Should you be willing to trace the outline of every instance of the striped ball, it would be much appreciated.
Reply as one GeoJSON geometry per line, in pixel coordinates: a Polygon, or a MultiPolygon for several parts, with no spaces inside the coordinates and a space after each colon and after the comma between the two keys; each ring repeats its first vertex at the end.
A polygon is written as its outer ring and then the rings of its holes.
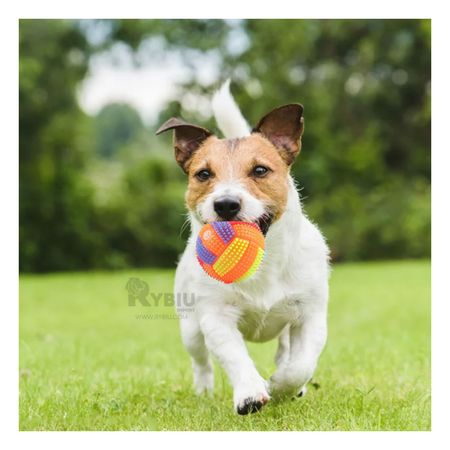
{"type": "Polygon", "coordinates": [[[263,258],[265,245],[264,237],[259,228],[256,224],[252,223],[237,221],[221,221],[209,223],[203,226],[197,238],[196,249],[197,258],[200,264],[206,273],[217,280],[227,284],[244,280],[252,276],[258,268],[263,258]]]}

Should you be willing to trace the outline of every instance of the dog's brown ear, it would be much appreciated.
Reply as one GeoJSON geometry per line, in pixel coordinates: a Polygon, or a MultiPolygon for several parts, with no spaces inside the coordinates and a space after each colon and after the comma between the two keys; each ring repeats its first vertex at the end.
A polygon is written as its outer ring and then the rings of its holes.
{"type": "Polygon", "coordinates": [[[299,104],[290,104],[274,109],[262,118],[252,131],[260,133],[265,137],[280,151],[283,158],[289,165],[293,163],[301,148],[301,137],[303,133],[304,126],[303,111],[303,106],[299,104]]]}
{"type": "Polygon", "coordinates": [[[202,127],[188,123],[176,118],[171,118],[158,129],[156,133],[157,135],[166,131],[174,130],[174,140],[175,158],[178,164],[182,167],[185,172],[187,171],[186,164],[192,155],[207,138],[213,134],[210,131],[202,127]]]}

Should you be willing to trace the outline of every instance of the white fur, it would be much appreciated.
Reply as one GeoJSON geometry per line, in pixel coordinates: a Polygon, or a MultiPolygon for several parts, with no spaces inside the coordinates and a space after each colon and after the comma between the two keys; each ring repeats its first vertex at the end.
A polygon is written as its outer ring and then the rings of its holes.
{"type": "MultiPolygon", "coordinates": [[[[191,234],[177,269],[175,283],[175,293],[195,294],[195,306],[193,310],[186,312],[179,308],[182,339],[192,358],[195,385],[197,393],[213,391],[213,370],[209,357],[209,353],[215,356],[227,374],[233,387],[235,408],[239,409],[248,401],[265,403],[272,396],[291,395],[300,392],[313,375],[318,359],[326,341],[327,326],[328,280],[329,275],[328,248],[318,228],[309,221],[302,211],[300,200],[293,180],[290,176],[287,208],[282,217],[271,226],[267,234],[265,256],[258,271],[249,279],[235,284],[225,285],[209,277],[196,261],[195,250],[196,239],[202,223],[198,216],[203,220],[212,206],[203,205],[201,211],[190,212],[191,234]],[[248,354],[244,340],[262,342],[279,337],[279,346],[276,356],[277,368],[268,383],[261,377],[248,354]]],[[[242,195],[242,188],[230,179],[224,189],[238,189],[242,195]]],[[[237,130],[241,128],[241,116],[236,116],[237,130]]],[[[253,210],[253,214],[260,215],[259,211],[253,210]]],[[[230,129],[224,129],[228,137],[230,129]]]]}
{"type": "Polygon", "coordinates": [[[250,134],[250,128],[244,117],[243,117],[239,108],[236,104],[230,92],[230,79],[228,79],[214,95],[212,101],[212,107],[216,122],[226,138],[241,138],[250,134]]]}

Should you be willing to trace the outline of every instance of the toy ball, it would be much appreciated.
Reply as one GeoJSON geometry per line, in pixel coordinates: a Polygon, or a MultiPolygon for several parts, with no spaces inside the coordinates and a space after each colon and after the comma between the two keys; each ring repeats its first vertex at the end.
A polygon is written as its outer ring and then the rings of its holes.
{"type": "Polygon", "coordinates": [[[252,276],[257,270],[263,258],[265,245],[264,237],[258,226],[254,223],[235,221],[222,221],[205,224],[200,231],[196,243],[196,252],[197,258],[201,266],[208,275],[217,280],[227,284],[244,280],[252,276]]]}

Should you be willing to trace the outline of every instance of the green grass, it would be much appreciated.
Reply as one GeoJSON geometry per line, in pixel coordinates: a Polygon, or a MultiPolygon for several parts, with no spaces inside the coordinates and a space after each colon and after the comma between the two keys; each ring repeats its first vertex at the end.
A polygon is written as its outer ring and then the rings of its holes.
{"type": "MultiPolygon", "coordinates": [[[[427,260],[339,265],[334,268],[331,279],[331,294],[329,316],[329,339],[315,376],[319,389],[310,388],[306,398],[280,403],[269,403],[261,413],[241,417],[233,413],[231,389],[222,370],[216,367],[216,386],[213,398],[196,398],[192,389],[190,361],[180,342],[177,319],[137,319],[139,314],[172,313],[172,307],[129,307],[125,285],[129,277],[136,276],[146,281],[154,292],[171,291],[173,271],[148,270],[108,273],[103,272],[32,276],[22,276],[20,282],[20,430],[430,430],[430,264],[427,260]]],[[[268,377],[274,368],[272,360],[276,342],[265,344],[250,344],[249,350],[263,376],[268,377]]]]}

